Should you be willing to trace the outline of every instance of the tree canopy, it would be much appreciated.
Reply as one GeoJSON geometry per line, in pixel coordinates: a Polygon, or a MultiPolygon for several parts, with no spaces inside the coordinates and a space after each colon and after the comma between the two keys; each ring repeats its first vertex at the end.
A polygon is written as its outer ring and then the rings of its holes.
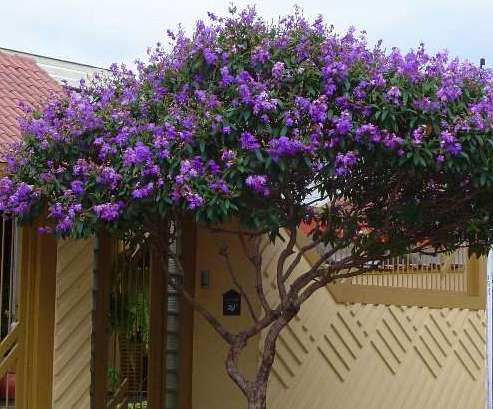
{"type": "Polygon", "coordinates": [[[370,48],[363,34],[352,29],[340,36],[320,18],[310,22],[298,11],[274,23],[267,23],[250,7],[221,18],[210,13],[208,24],[199,20],[191,37],[183,31],[168,32],[170,43],[150,49],[147,62],[138,62],[136,73],[122,66],[112,66],[110,72],[50,100],[41,112],[30,112],[22,122],[23,140],[8,153],[6,174],[0,181],[0,209],[26,219],[47,207],[50,224],[44,230],[82,238],[104,228],[119,234],[141,234],[163,219],[191,215],[204,224],[218,224],[235,217],[250,228],[265,231],[275,236],[281,228],[316,219],[313,235],[327,243],[342,242],[357,244],[376,254],[405,251],[412,243],[427,242],[430,247],[451,249],[466,243],[479,252],[491,245],[493,173],[493,94],[490,71],[448,57],[447,53],[426,54],[423,44],[405,54],[397,49],[385,50],[380,43],[370,48]],[[319,212],[313,212],[315,202],[324,204],[319,212]]]}

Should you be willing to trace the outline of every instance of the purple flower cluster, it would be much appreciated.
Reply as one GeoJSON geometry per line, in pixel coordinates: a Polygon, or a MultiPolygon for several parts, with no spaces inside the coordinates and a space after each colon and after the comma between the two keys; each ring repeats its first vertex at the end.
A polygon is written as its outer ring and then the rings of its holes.
{"type": "Polygon", "coordinates": [[[121,201],[116,203],[105,203],[93,206],[93,210],[97,217],[104,221],[108,222],[112,221],[116,219],[120,216],[120,213],[123,208],[123,204],[121,201]]]}
{"type": "Polygon", "coordinates": [[[447,131],[442,131],[440,137],[440,145],[444,151],[452,155],[456,155],[460,153],[462,151],[462,147],[460,143],[459,142],[458,143],[456,138],[451,132],[447,131]]]}
{"type": "Polygon", "coordinates": [[[267,177],[264,175],[251,175],[246,178],[245,182],[247,187],[248,187],[254,191],[258,194],[262,196],[268,196],[270,195],[270,191],[268,187],[266,186],[267,184],[267,177]]]}
{"type": "Polygon", "coordinates": [[[268,151],[273,158],[277,159],[284,156],[293,156],[299,153],[307,152],[308,148],[304,143],[298,140],[294,140],[289,138],[285,136],[282,136],[276,139],[272,139],[269,143],[269,147],[268,151]]]}
{"type": "Polygon", "coordinates": [[[406,53],[394,48],[389,52],[367,45],[365,37],[352,29],[341,35],[326,27],[321,17],[312,23],[296,13],[274,24],[263,21],[251,7],[225,18],[211,16],[211,23],[198,22],[191,37],[181,30],[170,34],[171,48],[157,46],[149,51],[149,62],[137,62],[135,72],[124,66],[112,66],[108,77],[98,77],[90,84],[82,83],[80,92],[52,98],[40,113],[28,112],[20,122],[25,139],[8,156],[8,176],[0,180],[0,210],[20,215],[28,214],[37,200],[46,199],[56,232],[67,234],[79,223],[118,222],[121,215],[177,209],[203,214],[221,198],[236,201],[230,208],[241,208],[244,193],[267,197],[274,192],[284,198],[282,188],[303,185],[312,186],[328,178],[335,184],[344,182],[358,163],[368,166],[386,166],[388,162],[373,164],[372,158],[390,158],[388,164],[401,163],[415,155],[433,158],[425,163],[432,172],[437,162],[458,160],[467,148],[468,133],[492,134],[493,125],[493,90],[491,72],[450,58],[445,52],[429,56],[422,45],[406,53]],[[431,150],[422,156],[423,149],[431,150]]]}
{"type": "Polygon", "coordinates": [[[260,148],[260,144],[254,135],[253,135],[249,132],[243,132],[240,138],[240,144],[241,148],[247,151],[252,151],[260,148]]]}
{"type": "Polygon", "coordinates": [[[358,161],[358,157],[356,153],[352,151],[345,153],[338,153],[336,157],[335,164],[335,171],[336,175],[341,176],[346,175],[352,166],[353,167],[358,161]]]}

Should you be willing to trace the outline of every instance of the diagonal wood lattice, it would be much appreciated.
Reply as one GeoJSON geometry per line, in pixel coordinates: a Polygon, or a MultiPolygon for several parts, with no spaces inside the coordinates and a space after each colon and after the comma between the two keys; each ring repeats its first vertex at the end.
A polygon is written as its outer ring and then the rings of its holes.
{"type": "MultiPolygon", "coordinates": [[[[269,390],[269,408],[276,409],[325,409],[442,409],[483,409],[485,396],[485,311],[454,308],[434,308],[411,306],[388,306],[380,304],[337,304],[329,290],[321,290],[306,303],[296,318],[282,333],[277,348],[277,354],[269,390]]],[[[272,291],[271,297],[275,297],[275,283],[272,279],[272,259],[278,254],[274,248],[266,265],[265,279],[272,291]]]]}

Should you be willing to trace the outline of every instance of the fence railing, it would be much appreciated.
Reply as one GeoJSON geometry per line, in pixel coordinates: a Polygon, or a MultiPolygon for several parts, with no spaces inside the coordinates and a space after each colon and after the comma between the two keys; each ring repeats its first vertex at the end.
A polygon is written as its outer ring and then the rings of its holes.
{"type": "MultiPolygon", "coordinates": [[[[370,270],[364,274],[350,278],[337,280],[327,287],[337,302],[342,303],[387,304],[415,306],[425,306],[435,308],[457,308],[485,309],[486,280],[485,259],[473,256],[469,258],[467,247],[450,254],[431,255],[418,253],[392,258],[370,265],[370,270]]],[[[314,248],[305,253],[306,260],[311,264],[317,263],[322,249],[314,248]]],[[[297,237],[297,245],[301,248],[311,244],[311,238],[300,231],[297,237]]],[[[328,262],[336,262],[350,255],[351,249],[347,248],[334,254],[328,262]]]]}
{"type": "Polygon", "coordinates": [[[357,285],[384,287],[390,287],[425,290],[444,291],[458,293],[462,292],[466,294],[468,287],[468,275],[470,271],[468,263],[467,249],[461,249],[451,254],[442,254],[434,256],[421,254],[410,254],[400,257],[391,258],[383,261],[378,268],[373,271],[366,274],[341,281],[343,283],[357,285]]]}

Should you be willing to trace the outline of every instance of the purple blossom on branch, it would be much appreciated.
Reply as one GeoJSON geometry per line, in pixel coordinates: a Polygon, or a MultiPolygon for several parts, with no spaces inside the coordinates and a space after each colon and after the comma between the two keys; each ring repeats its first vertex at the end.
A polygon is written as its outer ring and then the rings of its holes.
{"type": "Polygon", "coordinates": [[[241,135],[240,142],[241,148],[247,151],[252,151],[260,148],[260,145],[257,139],[249,132],[243,132],[241,135]]]}
{"type": "Polygon", "coordinates": [[[119,202],[115,203],[105,203],[98,205],[93,206],[93,210],[96,216],[104,221],[112,221],[119,217],[120,213],[123,208],[123,202],[119,202]]]}
{"type": "Polygon", "coordinates": [[[352,167],[357,163],[358,159],[356,152],[350,151],[346,153],[338,153],[336,157],[335,164],[335,171],[336,175],[341,176],[345,175],[349,170],[352,167]]]}
{"type": "Polygon", "coordinates": [[[264,175],[251,175],[247,177],[245,181],[246,185],[257,193],[262,196],[268,196],[270,195],[270,191],[266,185],[267,183],[267,177],[264,175]]]}

